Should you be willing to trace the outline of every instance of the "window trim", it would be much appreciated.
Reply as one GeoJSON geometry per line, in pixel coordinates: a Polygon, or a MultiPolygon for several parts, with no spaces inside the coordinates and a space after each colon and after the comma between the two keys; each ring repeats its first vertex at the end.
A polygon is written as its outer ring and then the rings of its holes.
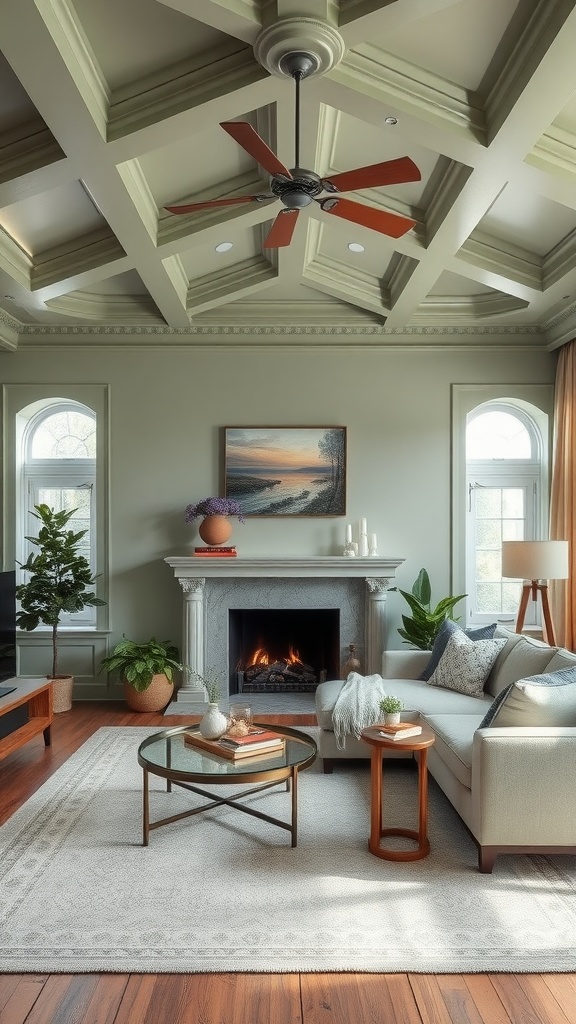
{"type": "MultiPolygon", "coordinates": [[[[542,529],[546,531],[549,490],[549,466],[551,458],[554,404],[554,384],[536,384],[452,384],[451,390],[452,433],[451,470],[452,491],[451,500],[451,593],[466,593],[466,541],[467,491],[466,434],[467,416],[477,408],[488,403],[497,403],[516,407],[534,420],[540,430],[543,448],[541,454],[541,497],[540,520],[542,529]]],[[[525,460],[527,465],[532,465],[531,460],[525,460]]]]}
{"type": "MultiPolygon", "coordinates": [[[[45,409],[47,413],[56,406],[80,406],[94,412],[97,428],[95,499],[93,511],[96,549],[95,573],[98,577],[98,594],[107,604],[96,607],[96,624],[88,628],[90,632],[106,632],[109,627],[109,394],[110,385],[58,384],[4,384],[1,391],[2,413],[4,423],[2,488],[5,513],[2,537],[2,566],[8,569],[14,568],[17,560],[17,537],[27,532],[22,517],[22,447],[28,422],[45,409]]],[[[64,628],[68,631],[86,633],[86,624],[64,628]]],[[[75,462],[85,464],[85,460],[70,460],[75,462]]]]}

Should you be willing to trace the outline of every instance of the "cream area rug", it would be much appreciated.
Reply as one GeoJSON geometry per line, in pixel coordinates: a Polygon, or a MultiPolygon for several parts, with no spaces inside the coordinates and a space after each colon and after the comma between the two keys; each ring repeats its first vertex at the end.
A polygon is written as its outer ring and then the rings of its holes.
{"type": "MultiPolygon", "coordinates": [[[[576,858],[502,857],[491,876],[477,873],[475,846],[443,794],[431,782],[430,817],[431,856],[418,862],[393,864],[368,853],[369,805],[369,764],[344,762],[330,775],[323,775],[319,762],[300,776],[298,847],[291,849],[288,832],[224,806],[152,831],[148,848],[141,846],[142,778],[137,762],[137,745],[155,729],[109,727],[98,730],[0,830],[0,970],[6,972],[267,972],[362,971],[375,972],[576,971],[576,858]]],[[[416,801],[416,773],[407,765],[385,767],[386,822],[411,827],[416,801]]],[[[201,798],[178,789],[168,794],[161,779],[152,779],[152,820],[182,811],[201,798]]],[[[250,798],[256,808],[287,820],[290,796],[281,786],[250,798]]]]}

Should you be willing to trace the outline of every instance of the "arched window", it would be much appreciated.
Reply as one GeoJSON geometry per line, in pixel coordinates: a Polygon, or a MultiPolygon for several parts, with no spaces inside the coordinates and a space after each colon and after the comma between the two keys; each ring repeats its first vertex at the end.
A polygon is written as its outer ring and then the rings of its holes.
{"type": "MultiPolygon", "coordinates": [[[[24,409],[20,414],[20,464],[21,496],[18,520],[22,527],[18,531],[18,560],[23,562],[35,547],[25,537],[38,535],[39,522],[34,513],[34,505],[45,504],[56,510],[76,510],[69,522],[70,529],[86,532],[79,545],[79,550],[89,561],[94,573],[97,565],[96,550],[96,502],[95,498],[96,478],[97,418],[93,410],[77,402],[53,399],[24,409]]],[[[80,628],[95,627],[97,619],[97,608],[87,607],[79,613],[62,615],[61,625],[80,628]]]]}
{"type": "MultiPolygon", "coordinates": [[[[538,423],[542,418],[540,411],[523,404],[503,400],[484,403],[468,413],[466,425],[466,462],[467,506],[466,541],[466,581],[468,621],[477,622],[514,620],[519,605],[522,582],[501,578],[501,545],[504,540],[537,539],[545,535],[547,518],[545,439],[538,423]]],[[[537,625],[537,611],[532,607],[532,621],[526,624],[537,625]]]]}

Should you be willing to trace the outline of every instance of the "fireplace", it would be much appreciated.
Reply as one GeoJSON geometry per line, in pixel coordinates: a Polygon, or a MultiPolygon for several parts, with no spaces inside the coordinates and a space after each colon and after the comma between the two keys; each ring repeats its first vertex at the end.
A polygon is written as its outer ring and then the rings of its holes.
{"type": "Polygon", "coordinates": [[[340,657],[340,609],[229,609],[229,692],[314,692],[318,683],[328,678],[338,678],[340,657]]]}
{"type": "MultiPolygon", "coordinates": [[[[311,665],[315,675],[340,678],[340,663],[347,657],[348,644],[355,643],[365,674],[380,671],[382,653],[386,645],[386,594],[403,559],[372,556],[351,558],[339,556],[255,556],[227,558],[197,558],[192,555],[165,558],[181,587],[183,595],[182,658],[184,663],[201,676],[209,669],[228,685],[223,698],[239,693],[236,671],[241,653],[236,650],[230,656],[230,632],[242,628],[232,624],[231,613],[238,610],[278,612],[288,620],[288,612],[303,612],[306,617],[324,612],[334,615],[335,633],[325,620],[315,632],[332,635],[323,648],[309,652],[302,641],[289,640],[299,653],[300,660],[311,665]]],[[[187,705],[186,711],[203,712],[207,694],[201,683],[192,675],[178,689],[176,701],[187,705]]]]}

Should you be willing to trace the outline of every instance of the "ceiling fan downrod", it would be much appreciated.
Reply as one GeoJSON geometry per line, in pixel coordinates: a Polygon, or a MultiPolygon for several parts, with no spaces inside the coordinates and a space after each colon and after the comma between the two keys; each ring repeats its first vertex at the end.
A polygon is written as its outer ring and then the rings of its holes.
{"type": "Polygon", "coordinates": [[[279,63],[279,69],[282,73],[291,76],[295,83],[295,168],[300,168],[300,85],[303,80],[318,70],[319,62],[315,55],[302,51],[293,51],[282,57],[279,63]]]}

